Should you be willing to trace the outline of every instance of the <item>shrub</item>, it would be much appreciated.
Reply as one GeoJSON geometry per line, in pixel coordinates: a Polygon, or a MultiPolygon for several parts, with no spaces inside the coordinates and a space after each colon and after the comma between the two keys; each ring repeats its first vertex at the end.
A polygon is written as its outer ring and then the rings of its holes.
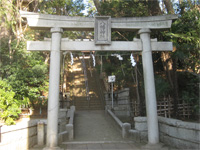
{"type": "Polygon", "coordinates": [[[0,109],[1,113],[0,114],[0,118],[4,121],[6,125],[10,125],[15,124],[15,120],[18,118],[20,113],[21,113],[20,106],[18,102],[14,97],[15,96],[15,92],[12,91],[12,87],[4,80],[0,80],[0,109]]]}

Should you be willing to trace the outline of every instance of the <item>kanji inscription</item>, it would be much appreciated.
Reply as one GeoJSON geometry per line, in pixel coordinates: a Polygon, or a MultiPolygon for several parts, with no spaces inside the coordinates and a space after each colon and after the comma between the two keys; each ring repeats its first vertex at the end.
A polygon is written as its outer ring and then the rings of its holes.
{"type": "Polygon", "coordinates": [[[95,17],[95,44],[103,44],[101,45],[107,44],[111,44],[111,17],[103,16],[99,16],[101,17],[95,17]]]}

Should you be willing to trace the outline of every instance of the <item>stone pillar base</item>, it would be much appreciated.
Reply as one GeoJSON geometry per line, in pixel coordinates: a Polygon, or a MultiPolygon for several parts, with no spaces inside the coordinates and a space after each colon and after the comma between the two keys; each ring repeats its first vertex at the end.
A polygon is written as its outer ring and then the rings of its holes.
{"type": "Polygon", "coordinates": [[[163,143],[153,144],[149,144],[148,142],[148,144],[141,147],[142,150],[169,150],[169,148],[164,146],[164,144],[163,143]]]}
{"type": "Polygon", "coordinates": [[[63,148],[57,147],[47,147],[43,148],[43,150],[65,150],[63,148]]]}

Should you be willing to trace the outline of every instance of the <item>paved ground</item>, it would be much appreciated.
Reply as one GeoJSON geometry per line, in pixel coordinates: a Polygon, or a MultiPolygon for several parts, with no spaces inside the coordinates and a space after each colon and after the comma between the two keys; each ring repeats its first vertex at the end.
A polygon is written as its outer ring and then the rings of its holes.
{"type": "MultiPolygon", "coordinates": [[[[144,146],[140,143],[141,144],[135,143],[93,143],[81,144],[77,144],[73,143],[75,144],[70,144],[60,145],[61,150],[178,150],[176,149],[175,149],[164,146],[161,148],[148,148],[142,147],[144,146]]],[[[36,148],[32,148],[31,150],[41,150],[45,147],[34,147],[36,148]]]]}
{"type": "MultiPolygon", "coordinates": [[[[75,139],[72,141],[68,142],[64,142],[60,147],[65,150],[150,150],[149,148],[143,147],[147,144],[145,143],[138,143],[132,140],[128,139],[122,139],[120,129],[108,114],[106,115],[104,111],[76,111],[75,118],[75,139]]],[[[175,149],[164,146],[163,146],[156,149],[155,147],[150,149],[153,150],[175,150],[175,149]]],[[[41,147],[34,147],[36,148],[30,150],[40,150],[43,148],[41,147]]]]}
{"type": "Polygon", "coordinates": [[[138,146],[136,144],[126,143],[95,143],[97,144],[93,143],[89,143],[91,144],[70,144],[66,146],[67,150],[74,150],[78,149],[85,150],[139,150],[138,146]]]}
{"type": "Polygon", "coordinates": [[[71,144],[67,145],[64,147],[63,148],[67,150],[177,150],[175,149],[164,146],[159,148],[154,148],[156,147],[149,148],[143,147],[143,145],[136,143],[107,143],[101,144],[103,143],[99,143],[93,144],[95,143],[92,143],[88,144],[71,144]]]}
{"type": "Polygon", "coordinates": [[[106,115],[104,111],[77,111],[75,115],[75,137],[74,141],[125,141],[123,140],[120,132],[120,128],[116,126],[115,122],[112,119],[108,114],[106,115]]]}

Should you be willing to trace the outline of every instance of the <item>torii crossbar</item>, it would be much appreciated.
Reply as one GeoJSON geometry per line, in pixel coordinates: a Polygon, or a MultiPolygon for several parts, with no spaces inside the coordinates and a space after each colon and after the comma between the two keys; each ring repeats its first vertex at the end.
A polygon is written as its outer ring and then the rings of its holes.
{"type": "Polygon", "coordinates": [[[177,19],[176,15],[153,16],[147,17],[112,18],[108,16],[101,16],[93,18],[83,17],[75,17],[52,15],[48,15],[29,12],[20,11],[21,17],[27,18],[28,24],[31,28],[36,29],[50,30],[52,34],[51,40],[39,41],[27,41],[27,49],[31,51],[50,51],[51,55],[50,60],[50,73],[49,86],[48,107],[47,130],[47,140],[45,150],[51,150],[60,149],[58,146],[58,120],[59,98],[59,89],[60,67],[60,55],[61,51],[142,51],[142,57],[145,88],[145,96],[147,117],[148,133],[148,141],[149,145],[159,145],[159,136],[157,112],[157,106],[155,88],[152,55],[152,51],[172,51],[173,47],[171,42],[159,42],[156,40],[150,40],[150,34],[151,30],[157,29],[164,29],[171,28],[172,19],[177,19]],[[95,41],[69,41],[61,38],[62,30],[84,30],[95,31],[95,41]],[[139,30],[140,39],[135,39],[132,41],[111,41],[111,30],[135,31],[139,30]]]}
{"type": "MultiPolygon", "coordinates": [[[[96,46],[94,43],[94,41],[71,41],[64,39],[62,39],[61,42],[61,51],[92,51],[90,50],[97,51],[142,51],[142,45],[141,40],[129,41],[115,41],[111,42],[111,45],[106,45],[96,46]]],[[[51,51],[51,41],[47,40],[48,41],[27,41],[27,50],[30,51],[51,51]]],[[[156,39],[151,41],[151,47],[152,51],[171,51],[173,47],[172,44],[172,42],[157,42],[157,40],[156,39]]]]}

